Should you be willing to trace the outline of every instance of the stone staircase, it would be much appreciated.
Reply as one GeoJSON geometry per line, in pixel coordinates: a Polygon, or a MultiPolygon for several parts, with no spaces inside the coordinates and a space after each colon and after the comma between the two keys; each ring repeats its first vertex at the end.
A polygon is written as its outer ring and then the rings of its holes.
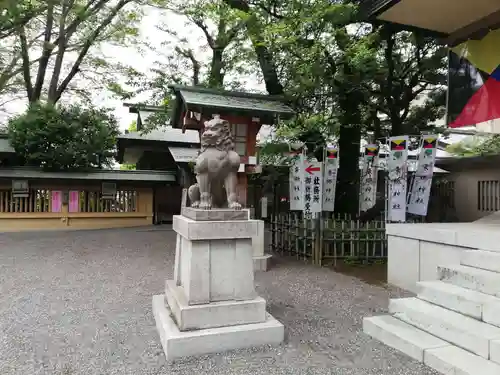
{"type": "Polygon", "coordinates": [[[439,266],[437,270],[438,280],[418,282],[418,293],[416,298],[391,299],[389,303],[389,315],[370,317],[363,319],[363,329],[365,333],[444,374],[477,375],[500,375],[500,247],[498,251],[468,250],[462,252],[459,265],[439,266]]]}

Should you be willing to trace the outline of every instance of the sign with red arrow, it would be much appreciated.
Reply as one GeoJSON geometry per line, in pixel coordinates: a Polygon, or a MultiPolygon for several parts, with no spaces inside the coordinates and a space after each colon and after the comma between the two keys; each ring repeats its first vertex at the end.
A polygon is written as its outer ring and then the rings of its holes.
{"type": "Polygon", "coordinates": [[[309,166],[305,168],[305,170],[308,174],[312,175],[315,173],[313,172],[317,172],[321,171],[321,167],[319,166],[313,165],[315,164],[310,164],[309,166]]]}
{"type": "Polygon", "coordinates": [[[303,209],[305,218],[312,218],[313,214],[322,213],[322,204],[323,200],[322,196],[323,192],[323,184],[322,163],[316,161],[307,163],[304,169],[305,173],[304,180],[304,209],[303,209]]]}

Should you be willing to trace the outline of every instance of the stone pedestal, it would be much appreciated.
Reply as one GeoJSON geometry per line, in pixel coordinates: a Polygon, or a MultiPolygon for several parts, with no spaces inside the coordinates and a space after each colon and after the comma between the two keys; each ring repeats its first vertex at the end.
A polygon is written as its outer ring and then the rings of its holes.
{"type": "Polygon", "coordinates": [[[254,268],[252,239],[258,232],[258,221],[251,220],[229,210],[212,210],[210,214],[193,209],[183,211],[187,216],[179,215],[173,217],[173,228],[177,234],[174,276],[174,280],[167,280],[164,295],[153,296],[153,311],[167,361],[176,358],[268,344],[280,344],[284,337],[284,326],[266,312],[266,301],[255,293],[253,268],[254,268]]]}
{"type": "Polygon", "coordinates": [[[252,237],[253,255],[254,271],[267,271],[270,266],[272,255],[264,253],[265,243],[265,225],[263,220],[257,220],[257,235],[252,237]]]}

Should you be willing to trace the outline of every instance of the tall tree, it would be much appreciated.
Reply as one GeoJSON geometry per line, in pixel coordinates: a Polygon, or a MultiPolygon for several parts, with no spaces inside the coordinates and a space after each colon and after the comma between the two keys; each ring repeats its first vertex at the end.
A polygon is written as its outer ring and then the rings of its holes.
{"type": "Polygon", "coordinates": [[[232,8],[240,12],[240,16],[245,23],[248,35],[254,49],[264,81],[267,92],[271,95],[283,95],[284,93],[283,87],[278,76],[278,74],[274,58],[271,50],[267,47],[263,31],[264,29],[264,24],[255,8],[251,8],[249,2],[242,0],[224,0],[224,2],[232,8]]]}
{"type": "Polygon", "coordinates": [[[45,0],[42,12],[31,19],[15,28],[8,41],[12,47],[12,64],[6,64],[0,77],[0,93],[15,79],[21,76],[26,97],[30,104],[42,100],[52,103],[58,102],[63,94],[69,90],[84,95],[89,95],[82,87],[72,86],[73,81],[77,75],[92,80],[92,84],[98,87],[110,88],[117,92],[124,94],[114,80],[116,70],[133,75],[139,74],[128,67],[124,67],[110,61],[98,53],[93,53],[92,48],[106,42],[121,44],[134,43],[138,34],[138,23],[141,11],[140,4],[135,0],[45,0]]]}
{"type": "Polygon", "coordinates": [[[379,136],[399,135],[403,134],[418,135],[422,131],[428,130],[433,127],[434,121],[444,116],[447,78],[447,48],[437,44],[436,40],[417,33],[403,32],[396,32],[392,26],[385,26],[379,30],[377,62],[378,67],[367,89],[371,100],[367,105],[380,117],[386,120],[375,124],[372,130],[379,136]]]}
{"type": "MultiPolygon", "coordinates": [[[[443,51],[432,41],[410,33],[396,33],[392,30],[382,29],[358,23],[356,1],[300,1],[278,2],[271,0],[256,0],[248,8],[264,27],[260,28],[264,43],[270,52],[280,81],[295,107],[300,113],[322,113],[326,125],[337,134],[341,154],[338,181],[338,209],[352,214],[357,213],[358,162],[360,150],[360,138],[371,132],[377,137],[406,132],[418,133],[442,114],[444,59],[443,51]],[[415,101],[423,93],[429,97],[420,105],[415,105],[415,101]]],[[[227,0],[233,4],[239,1],[227,0]]]]}
{"type": "Polygon", "coordinates": [[[185,34],[173,29],[167,21],[158,27],[170,41],[164,42],[164,47],[163,62],[158,62],[154,71],[156,77],[149,87],[163,95],[168,95],[162,91],[170,84],[202,85],[213,88],[221,88],[232,83],[225,80],[227,75],[234,72],[241,73],[246,51],[242,45],[246,36],[243,32],[244,24],[228,6],[221,0],[214,1],[208,0],[192,0],[188,1],[169,1],[164,8],[185,18],[187,27],[193,27],[201,32],[202,36],[200,43],[193,46],[185,34]],[[205,51],[210,51],[210,56],[206,59],[201,58],[205,51]]]}

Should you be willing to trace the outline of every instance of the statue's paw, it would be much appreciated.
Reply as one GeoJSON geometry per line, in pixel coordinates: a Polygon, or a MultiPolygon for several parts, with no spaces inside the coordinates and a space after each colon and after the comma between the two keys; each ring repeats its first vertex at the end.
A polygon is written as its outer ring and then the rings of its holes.
{"type": "Polygon", "coordinates": [[[200,202],[198,201],[194,202],[191,204],[192,209],[193,208],[199,208],[200,204],[200,202]]]}
{"type": "Polygon", "coordinates": [[[238,202],[232,202],[230,203],[229,203],[228,207],[230,208],[228,209],[238,210],[242,209],[241,203],[240,205],[238,202]]]}
{"type": "Polygon", "coordinates": [[[203,202],[199,204],[199,208],[205,210],[210,210],[211,208],[211,204],[208,202],[203,202]]]}

